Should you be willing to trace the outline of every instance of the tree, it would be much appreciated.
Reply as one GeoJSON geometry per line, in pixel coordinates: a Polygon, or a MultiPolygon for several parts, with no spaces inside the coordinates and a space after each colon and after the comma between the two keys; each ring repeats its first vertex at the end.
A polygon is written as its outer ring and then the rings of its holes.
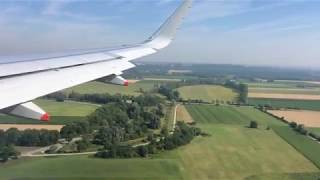
{"type": "Polygon", "coordinates": [[[249,127],[252,128],[258,128],[258,123],[255,121],[250,121],[250,123],[249,127]]]}
{"type": "Polygon", "coordinates": [[[8,129],[5,133],[6,139],[6,143],[9,144],[17,144],[19,139],[21,136],[21,132],[16,128],[12,128],[8,129]]]}
{"type": "Polygon", "coordinates": [[[241,84],[243,83],[239,84],[239,101],[245,104],[247,103],[248,95],[248,85],[246,84],[241,84]]]}
{"type": "Polygon", "coordinates": [[[12,145],[8,145],[10,146],[1,146],[0,149],[0,160],[3,162],[5,162],[9,160],[9,158],[13,158],[16,159],[19,154],[20,153],[16,151],[12,145]]]}
{"type": "Polygon", "coordinates": [[[78,152],[82,152],[86,150],[89,146],[90,143],[88,143],[90,142],[84,139],[80,141],[78,141],[76,142],[77,146],[77,150],[78,152]]]}
{"type": "Polygon", "coordinates": [[[290,127],[295,128],[293,129],[297,128],[297,123],[295,122],[291,122],[289,123],[290,127]]]}
{"type": "Polygon", "coordinates": [[[145,146],[140,146],[138,147],[137,148],[137,152],[139,156],[143,157],[147,157],[148,155],[148,148],[145,146]]]}

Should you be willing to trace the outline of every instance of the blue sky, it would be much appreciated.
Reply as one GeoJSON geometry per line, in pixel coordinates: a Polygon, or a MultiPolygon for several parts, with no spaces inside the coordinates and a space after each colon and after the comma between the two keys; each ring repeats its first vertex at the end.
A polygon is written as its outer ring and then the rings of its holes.
{"type": "MultiPolygon", "coordinates": [[[[193,8],[172,46],[155,55],[142,59],[148,61],[208,63],[283,66],[306,67],[312,68],[320,68],[320,1],[314,0],[214,0],[195,0],[193,8]]],[[[0,5],[0,52],[2,56],[63,51],[74,49],[97,48],[139,42],[147,38],[172,12],[179,4],[181,0],[52,0],[48,1],[32,0],[1,0],[0,5]]]]}

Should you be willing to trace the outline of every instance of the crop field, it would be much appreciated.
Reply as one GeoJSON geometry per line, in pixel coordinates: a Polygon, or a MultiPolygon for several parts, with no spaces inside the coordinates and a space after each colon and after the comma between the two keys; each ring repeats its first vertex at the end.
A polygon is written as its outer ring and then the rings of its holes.
{"type": "Polygon", "coordinates": [[[272,93],[250,93],[249,91],[248,97],[251,98],[260,98],[277,99],[285,99],[302,100],[320,100],[320,95],[301,94],[290,94],[272,93]]]}
{"type": "Polygon", "coordinates": [[[148,91],[153,89],[155,82],[153,81],[140,81],[135,83],[129,84],[129,86],[128,87],[110,84],[94,81],[88,83],[73,87],[69,89],[65,90],[65,92],[70,93],[73,91],[82,94],[87,94],[100,93],[98,94],[104,93],[108,93],[113,95],[116,94],[120,93],[126,95],[132,95],[137,96],[135,95],[140,95],[140,89],[145,90],[143,91],[148,91]]]}
{"type": "Polygon", "coordinates": [[[228,101],[233,102],[231,101],[236,101],[238,94],[231,89],[223,87],[224,86],[210,85],[197,85],[193,86],[186,86],[178,88],[178,90],[182,98],[186,100],[191,99],[198,99],[202,100],[206,102],[211,102],[215,100],[219,100],[228,101]]]}
{"type": "Polygon", "coordinates": [[[320,83],[319,82],[311,81],[299,81],[281,80],[277,80],[273,82],[247,82],[250,88],[291,88],[295,89],[301,87],[311,87],[313,88],[320,87],[320,83]]]}
{"type": "Polygon", "coordinates": [[[279,83],[294,84],[309,85],[313,85],[320,86],[320,81],[307,81],[291,80],[275,80],[275,82],[279,83]]]}
{"type": "Polygon", "coordinates": [[[192,113],[191,114],[199,127],[210,136],[198,137],[189,144],[174,150],[160,153],[145,159],[100,159],[84,156],[25,159],[10,162],[0,166],[0,179],[23,179],[27,178],[31,180],[44,178],[59,179],[171,179],[191,179],[231,179],[276,179],[280,180],[285,179],[294,179],[299,176],[304,179],[317,177],[320,173],[317,167],[271,130],[265,130],[265,128],[255,129],[250,129],[245,127],[245,119],[256,119],[265,124],[272,120],[272,124],[276,125],[278,121],[267,115],[249,107],[222,107],[194,105],[196,106],[187,106],[187,109],[211,107],[213,109],[218,108],[225,111],[214,111],[214,113],[226,114],[225,116],[220,115],[219,124],[214,120],[210,121],[210,116],[200,118],[192,113]],[[230,121],[230,118],[237,118],[243,119],[238,123],[234,123],[238,120],[230,121]],[[230,112],[237,114],[242,113],[242,115],[231,115],[230,112]],[[247,117],[241,116],[250,113],[247,117]]]}
{"type": "MultiPolygon", "coordinates": [[[[218,124],[207,124],[199,126],[212,136],[195,139],[191,144],[181,148],[161,155],[161,157],[166,158],[170,157],[181,163],[183,168],[182,174],[185,179],[244,179],[252,176],[259,175],[266,179],[270,179],[273,174],[288,173],[296,173],[319,172],[319,170],[308,160],[272,131],[262,130],[254,130],[239,126],[218,124]],[[269,155],[272,151],[272,156],[269,155]]],[[[278,179],[282,179],[286,175],[282,174],[278,179]]]]}
{"type": "Polygon", "coordinates": [[[280,99],[288,99],[309,100],[320,100],[320,84],[316,84],[307,82],[295,81],[276,81],[274,82],[273,82],[248,83],[249,87],[249,92],[248,97],[253,98],[259,98],[280,99]]]}
{"type": "Polygon", "coordinates": [[[312,110],[319,111],[320,109],[320,100],[299,100],[281,99],[275,99],[257,98],[249,98],[249,104],[257,106],[258,105],[266,105],[271,106],[277,108],[286,108],[299,109],[312,110]]]}
{"type": "Polygon", "coordinates": [[[30,180],[43,179],[75,180],[82,179],[80,180],[91,179],[144,179],[181,179],[179,166],[174,160],[158,159],[123,159],[110,160],[91,158],[84,156],[80,156],[76,157],[63,157],[41,158],[23,160],[19,160],[16,162],[11,162],[5,165],[0,165],[0,179],[26,179],[30,180]]]}
{"type": "Polygon", "coordinates": [[[202,105],[189,105],[187,106],[186,106],[189,112],[192,116],[193,118],[196,122],[200,122],[204,124],[208,123],[210,124],[214,123],[215,124],[227,124],[244,125],[248,125],[251,120],[255,120],[256,121],[260,124],[265,126],[268,125],[282,125],[284,124],[268,115],[257,110],[251,107],[240,107],[224,106],[202,105]]]}
{"type": "Polygon", "coordinates": [[[314,95],[320,95],[320,89],[314,89],[316,88],[310,89],[299,89],[281,88],[249,88],[249,93],[253,93],[270,94],[297,94],[314,95]]]}
{"type": "Polygon", "coordinates": [[[85,103],[75,102],[72,101],[58,102],[50,100],[46,100],[41,99],[39,100],[33,101],[51,115],[51,117],[50,122],[45,122],[29,119],[0,114],[0,124],[33,124],[52,125],[56,125],[70,123],[68,122],[83,120],[86,116],[95,111],[98,107],[98,105],[85,103]]]}
{"type": "Polygon", "coordinates": [[[274,127],[275,132],[289,143],[310,160],[319,168],[320,168],[320,158],[319,154],[320,150],[320,143],[311,139],[306,136],[300,134],[294,131],[287,126],[282,126],[284,127],[274,127]]]}
{"type": "Polygon", "coordinates": [[[177,121],[182,121],[188,123],[194,122],[193,121],[193,119],[187,110],[185,106],[181,105],[179,107],[178,105],[177,112],[177,121]]]}
{"type": "Polygon", "coordinates": [[[58,102],[51,100],[44,100],[40,99],[35,101],[34,102],[42,108],[52,116],[86,116],[91,113],[95,111],[99,106],[99,105],[92,104],[86,103],[76,102],[72,101],[58,102]]]}
{"type": "Polygon", "coordinates": [[[309,129],[313,132],[319,134],[320,136],[320,128],[307,128],[309,129]]]}
{"type": "Polygon", "coordinates": [[[260,83],[249,83],[251,82],[247,83],[250,89],[251,88],[287,88],[285,89],[292,88],[296,88],[298,87],[294,84],[290,83],[266,83],[268,82],[262,83],[264,82],[260,83]]]}
{"type": "Polygon", "coordinates": [[[271,110],[267,112],[269,112],[279,117],[284,117],[284,119],[290,122],[295,122],[298,124],[303,124],[307,127],[320,127],[320,112],[318,111],[314,111],[296,110],[271,110]]]}

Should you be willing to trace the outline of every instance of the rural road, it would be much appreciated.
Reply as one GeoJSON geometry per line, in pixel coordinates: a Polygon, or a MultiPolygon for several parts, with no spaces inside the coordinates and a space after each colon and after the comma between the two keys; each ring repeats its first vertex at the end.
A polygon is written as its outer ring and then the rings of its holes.
{"type": "Polygon", "coordinates": [[[169,134],[173,134],[174,131],[176,126],[177,118],[177,110],[180,105],[181,104],[177,104],[175,107],[173,121],[172,125],[172,129],[170,130],[169,134]]]}

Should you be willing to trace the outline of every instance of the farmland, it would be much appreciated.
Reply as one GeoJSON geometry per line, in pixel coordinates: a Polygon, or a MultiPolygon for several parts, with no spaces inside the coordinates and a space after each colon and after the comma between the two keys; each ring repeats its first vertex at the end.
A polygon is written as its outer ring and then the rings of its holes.
{"type": "Polygon", "coordinates": [[[82,94],[87,94],[100,93],[100,94],[104,93],[108,93],[112,95],[120,93],[126,95],[140,95],[140,89],[145,90],[143,91],[148,91],[153,89],[155,82],[156,81],[140,81],[129,85],[128,87],[110,84],[103,83],[103,82],[94,81],[88,83],[73,87],[64,91],[67,93],[71,93],[73,91],[82,94]]]}
{"type": "Polygon", "coordinates": [[[177,112],[177,119],[178,121],[182,121],[188,123],[194,122],[193,121],[193,119],[187,110],[185,106],[181,105],[179,107],[178,105],[177,112]]]}
{"type": "Polygon", "coordinates": [[[320,95],[316,95],[302,94],[287,94],[269,93],[249,93],[248,96],[250,98],[260,98],[277,99],[285,99],[302,100],[320,100],[320,95]]]}
{"type": "Polygon", "coordinates": [[[320,121],[319,116],[320,118],[320,113],[319,111],[315,111],[289,110],[271,110],[267,112],[269,112],[279,117],[284,117],[285,119],[286,120],[290,122],[292,121],[297,123],[298,124],[303,124],[307,127],[320,127],[320,121]]]}
{"type": "Polygon", "coordinates": [[[0,171],[0,179],[28,177],[28,179],[40,179],[44,177],[54,179],[95,179],[195,179],[248,179],[257,177],[261,179],[294,179],[297,175],[303,178],[311,177],[316,177],[319,172],[318,168],[271,130],[267,130],[263,127],[256,129],[250,129],[245,127],[251,119],[257,119],[262,124],[271,124],[279,126],[285,125],[271,117],[250,107],[232,107],[195,105],[185,106],[190,112],[197,124],[202,130],[211,135],[204,137],[198,137],[189,144],[178,149],[154,155],[150,158],[142,159],[112,159],[107,160],[94,158],[85,156],[71,157],[60,157],[28,159],[13,161],[1,166],[0,171]],[[203,107],[206,110],[201,113],[210,115],[201,116],[194,112],[200,111],[203,107]]]}
{"type": "Polygon", "coordinates": [[[256,98],[249,98],[249,104],[254,105],[266,105],[271,106],[277,108],[291,108],[296,109],[315,110],[320,110],[320,100],[303,100],[277,99],[256,98]]]}
{"type": "Polygon", "coordinates": [[[179,88],[178,89],[179,93],[180,93],[182,98],[185,100],[192,99],[190,100],[199,99],[206,102],[211,102],[216,100],[229,101],[231,102],[236,101],[238,94],[231,89],[223,87],[224,86],[210,85],[197,85],[193,86],[186,86],[179,88]]]}
{"type": "Polygon", "coordinates": [[[250,88],[279,88],[294,89],[304,87],[319,88],[320,86],[319,82],[307,81],[299,81],[281,80],[276,80],[272,82],[247,82],[250,88]]]}
{"type": "Polygon", "coordinates": [[[284,139],[290,144],[293,146],[300,152],[309,159],[319,168],[320,168],[320,158],[319,154],[320,150],[320,145],[318,142],[311,139],[306,136],[300,134],[294,131],[288,127],[275,127],[274,129],[276,133],[284,139]]]}
{"type": "Polygon", "coordinates": [[[318,89],[299,89],[281,88],[249,88],[249,92],[252,93],[272,94],[297,94],[314,95],[320,95],[320,90],[318,89]]]}
{"type": "Polygon", "coordinates": [[[181,179],[180,177],[178,164],[172,160],[166,160],[160,159],[156,160],[150,159],[129,159],[131,160],[123,159],[109,160],[90,158],[86,156],[80,156],[76,157],[62,157],[44,158],[30,159],[23,161],[10,163],[6,165],[0,165],[0,179],[27,178],[31,180],[34,179],[59,179],[64,180],[75,179],[106,179],[110,178],[115,179],[181,179]]]}
{"type": "Polygon", "coordinates": [[[187,108],[190,113],[195,121],[198,122],[205,124],[209,123],[210,124],[214,123],[217,124],[227,124],[244,125],[248,125],[251,120],[255,120],[260,124],[265,126],[268,125],[283,125],[282,123],[267,115],[251,107],[240,107],[222,106],[200,105],[190,105],[192,106],[187,106],[187,108]]]}

